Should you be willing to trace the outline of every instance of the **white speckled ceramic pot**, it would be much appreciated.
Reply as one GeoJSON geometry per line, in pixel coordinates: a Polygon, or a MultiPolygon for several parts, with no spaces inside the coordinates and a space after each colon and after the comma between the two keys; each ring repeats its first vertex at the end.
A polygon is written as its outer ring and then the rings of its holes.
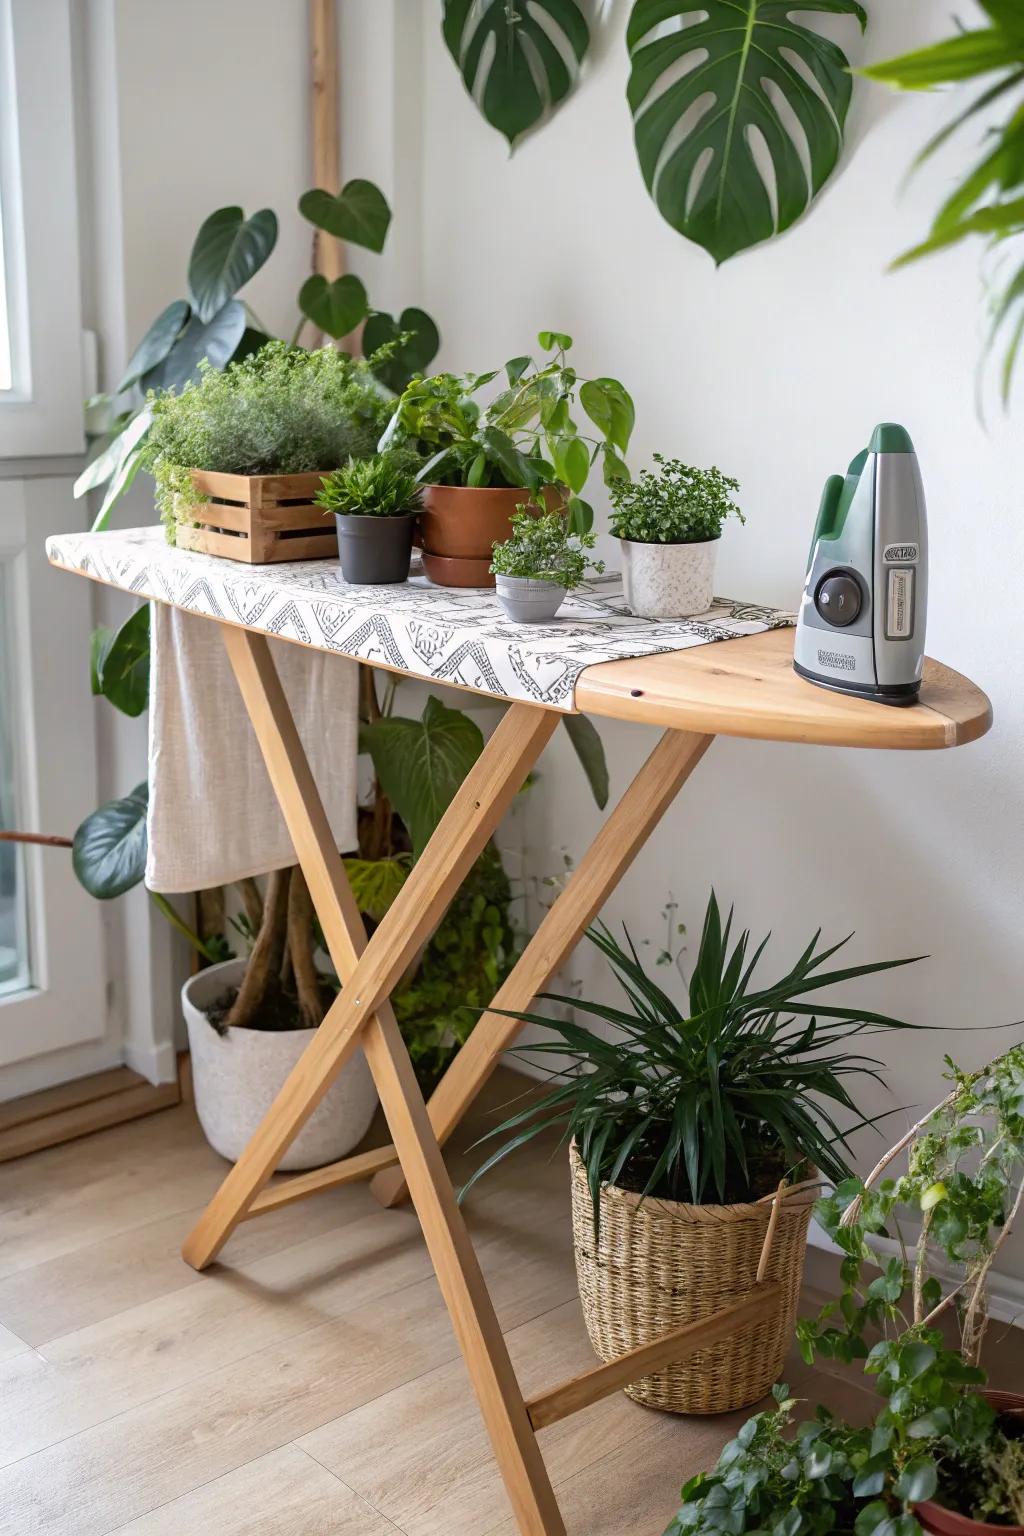
{"type": "Polygon", "coordinates": [[[625,595],[628,606],[635,616],[660,620],[687,618],[706,613],[713,605],[715,556],[720,540],[695,543],[665,544],[620,540],[625,595]]]}
{"type": "MultiPolygon", "coordinates": [[[[237,958],[208,968],[191,978],[182,989],[182,1005],[188,1030],[196,1111],[205,1135],[215,1150],[227,1160],[236,1162],[298,1059],[317,1031],[312,1029],[277,1031],[231,1028],[222,1036],[211,1026],[205,1010],[239,983],[246,961],[237,958]]],[[[351,1058],[278,1164],[283,1172],[318,1167],[339,1160],[361,1140],[369,1128],[379,1098],[361,1049],[351,1058]]]]}

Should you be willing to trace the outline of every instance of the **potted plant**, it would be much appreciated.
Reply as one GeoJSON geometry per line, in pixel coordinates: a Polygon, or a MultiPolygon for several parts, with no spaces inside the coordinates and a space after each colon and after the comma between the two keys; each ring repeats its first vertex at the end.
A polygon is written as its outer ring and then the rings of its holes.
{"type": "Polygon", "coordinates": [[[197,381],[149,395],[150,423],[141,453],[141,464],[154,475],[157,503],[171,543],[202,552],[255,563],[329,556],[338,549],[334,529],[326,529],[314,501],[324,475],[353,459],[372,456],[389,408],[367,364],[329,346],[311,351],[269,341],[257,351],[219,371],[202,361],[197,381]]]}
{"type": "Polygon", "coordinates": [[[324,479],[314,502],[335,517],[340,559],[345,581],[357,585],[393,584],[407,581],[420,493],[419,483],[406,455],[393,451],[385,451],[363,460],[352,459],[324,479]]]}
{"type": "Polygon", "coordinates": [[[582,583],[589,567],[600,573],[604,569],[602,561],[595,564],[587,558],[596,541],[593,533],[570,535],[567,514],[557,511],[535,516],[522,509],[511,518],[512,534],[504,543],[495,543],[490,570],[495,575],[498,597],[507,616],[513,621],[527,623],[547,622],[553,619],[566,595],[582,583]]]}
{"type": "Polygon", "coordinates": [[[579,1285],[588,1331],[599,1358],[608,1361],[743,1297],[754,1286],[774,1195],[783,1180],[803,1186],[782,1202],[767,1276],[781,1285],[777,1315],[625,1389],[638,1402],[680,1413],[728,1412],[762,1398],[776,1380],[793,1334],[816,1173],[846,1177],[846,1134],[835,1124],[834,1108],[857,1116],[846,1085],[851,1076],[871,1073],[873,1065],[844,1044],[865,1027],[912,1027],[864,1010],[811,996],[847,980],[909,962],[879,962],[836,971],[821,969],[841,945],[819,950],[817,934],[788,974],[767,985],[754,984],[753,973],[768,940],[750,957],[747,932],[731,947],[732,914],[724,925],[712,893],[689,989],[689,1013],[684,1012],[646,973],[630,940],[624,949],[603,927],[590,931],[626,995],[623,1007],[549,996],[571,1010],[569,1023],[537,1014],[517,1015],[548,1028],[556,1038],[530,1049],[569,1057],[572,1067],[552,1091],[489,1134],[514,1133],[477,1174],[550,1125],[561,1125],[570,1141],[574,1238],[579,1285]],[[582,1012],[606,1026],[600,1034],[577,1021],[582,1012]]]}
{"type": "Polygon", "coordinates": [[[730,514],[746,520],[731,496],[739,490],[739,484],[716,469],[702,470],[654,454],[657,472],[643,470],[636,481],[617,481],[609,488],[612,502],[611,531],[620,539],[626,600],[632,612],[639,617],[661,620],[684,618],[707,612],[713,603],[715,559],[724,521],[730,514]]]}
{"type": "Polygon", "coordinates": [[[593,518],[591,506],[581,498],[593,465],[599,457],[607,484],[629,475],[625,460],[634,420],[633,401],[620,383],[610,378],[582,379],[568,361],[571,338],[559,332],[541,332],[537,341],[552,359],[540,367],[525,355],[507,362],[504,369],[504,384],[486,405],[479,396],[499,375],[496,371],[460,376],[447,373],[411,381],[400,398],[380,446],[402,441],[412,444],[425,460],[419,476],[423,484],[421,527],[425,571],[432,581],[451,586],[494,586],[490,563],[493,546],[511,536],[511,519],[523,505],[540,513],[565,507],[574,533],[589,532],[593,518]],[[573,413],[577,404],[595,431],[591,434],[581,431],[573,413]]]}
{"type": "Polygon", "coordinates": [[[847,1180],[818,1204],[816,1215],[843,1254],[840,1295],[815,1317],[797,1324],[801,1350],[809,1364],[819,1355],[848,1363],[860,1359],[877,1385],[880,1408],[873,1422],[853,1429],[821,1408],[793,1434],[791,1421],[795,1404],[784,1385],[774,1389],[778,1407],[747,1422],[724,1450],[714,1471],[691,1479],[666,1536],[716,1532],[849,1532],[859,1536],[981,1536],[1024,1532],[1024,1395],[986,1390],[980,1359],[987,1321],[986,1289],[995,1259],[1008,1239],[1024,1202],[1024,1047],[1015,1047],[977,1073],[962,1073],[950,1063],[951,1092],[880,1160],[866,1181],[847,1180]],[[939,1325],[944,1316],[957,1325],[959,1344],[953,1349],[939,1325]],[[908,1170],[900,1178],[882,1177],[903,1152],[908,1170]],[[905,1236],[910,1222],[918,1228],[912,1241],[905,1236]]]}

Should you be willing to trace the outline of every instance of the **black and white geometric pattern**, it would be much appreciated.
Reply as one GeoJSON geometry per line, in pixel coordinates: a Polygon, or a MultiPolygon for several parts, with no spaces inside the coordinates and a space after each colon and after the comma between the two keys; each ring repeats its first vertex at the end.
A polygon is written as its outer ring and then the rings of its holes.
{"type": "Polygon", "coordinates": [[[141,597],[166,602],[190,612],[240,623],[254,630],[371,662],[376,661],[439,683],[458,684],[498,696],[571,711],[579,673],[596,663],[687,648],[791,625],[795,616],[767,607],[721,598],[708,613],[690,620],[652,621],[634,617],[626,607],[619,576],[595,579],[568,596],[553,623],[527,626],[507,621],[494,591],[434,587],[420,574],[402,586],[348,586],[334,559],[252,566],[169,547],[159,526],[134,530],[54,536],[46,541],[47,556],[55,565],[86,574],[141,597]]]}

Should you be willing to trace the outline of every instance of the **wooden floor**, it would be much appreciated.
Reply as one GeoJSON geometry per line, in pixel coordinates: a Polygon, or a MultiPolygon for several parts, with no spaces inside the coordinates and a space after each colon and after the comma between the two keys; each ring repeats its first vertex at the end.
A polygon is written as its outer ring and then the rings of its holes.
{"type": "MultiPolygon", "coordinates": [[[[345,1188],[264,1216],[238,1230],[218,1264],[199,1277],[178,1256],[179,1245],[226,1167],[204,1142],[190,1105],[189,1104],[0,1167],[0,1531],[5,1536],[106,1536],[115,1531],[144,1536],[394,1536],[516,1536],[413,1214],[379,1209],[364,1186],[345,1188]]],[[[468,1218],[512,1353],[528,1394],[593,1363],[574,1292],[565,1155],[535,1144],[477,1186],[467,1201],[468,1218]]],[[[742,1418],[682,1419],[644,1410],[620,1395],[541,1433],[541,1441],[572,1536],[659,1536],[673,1511],[682,1480],[710,1463],[742,1418]]],[[[788,1373],[792,1387],[851,1415],[862,1416],[870,1399],[851,1381],[815,1374],[794,1361],[788,1373]]],[[[464,1151],[494,1110],[479,1113],[450,1160],[457,1179],[473,1164],[464,1151]]],[[[519,1090],[502,1074],[488,1092],[492,1106],[519,1090]]]]}

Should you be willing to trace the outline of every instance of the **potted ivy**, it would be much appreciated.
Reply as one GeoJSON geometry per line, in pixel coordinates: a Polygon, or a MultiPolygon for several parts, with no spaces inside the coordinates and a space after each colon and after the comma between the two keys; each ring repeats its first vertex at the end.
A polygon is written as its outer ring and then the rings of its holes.
{"type": "Polygon", "coordinates": [[[724,522],[731,515],[746,519],[731,497],[740,489],[737,481],[722,474],[717,468],[702,470],[654,454],[657,471],[643,470],[636,481],[617,481],[609,488],[612,504],[611,531],[620,541],[626,602],[636,616],[658,620],[685,618],[708,612],[713,603],[715,562],[724,522]]]}
{"type": "Polygon", "coordinates": [[[408,579],[420,488],[407,456],[391,449],[362,460],[350,458],[347,464],[325,477],[314,501],[326,512],[335,514],[339,554],[345,581],[355,585],[395,584],[408,579]]]}
{"type": "Polygon", "coordinates": [[[735,1536],[768,1531],[855,1533],[859,1536],[987,1536],[1024,1534],[1024,1395],[987,1390],[980,1360],[987,1324],[986,1283],[1024,1205],[1024,1047],[1018,1045],[977,1072],[963,1073],[950,1063],[951,1092],[880,1160],[866,1181],[847,1180],[817,1205],[816,1216],[843,1255],[840,1296],[797,1327],[802,1354],[809,1365],[818,1355],[848,1365],[859,1359],[878,1389],[878,1410],[872,1422],[852,1428],[820,1407],[794,1431],[795,1404],[784,1384],[774,1388],[775,1407],[748,1421],[724,1449],[715,1470],[690,1479],[666,1536],[721,1532],[724,1508],[735,1536]],[[907,1171],[894,1179],[887,1170],[906,1153],[907,1171]],[[956,1348],[938,1325],[945,1319],[955,1329],[956,1348]]]}
{"type": "Polygon", "coordinates": [[[573,532],[588,532],[593,522],[592,508],[581,496],[598,458],[607,484],[629,476],[625,460],[634,420],[633,401],[617,379],[582,379],[567,360],[572,338],[558,332],[541,332],[537,341],[552,358],[539,366],[526,355],[505,363],[503,386],[484,404],[483,393],[500,376],[497,371],[459,376],[448,373],[413,380],[401,395],[380,446],[406,442],[423,455],[421,532],[424,568],[429,579],[441,585],[494,587],[495,578],[490,566],[493,546],[510,538],[512,518],[522,506],[537,513],[565,508],[573,532]],[[578,405],[585,419],[582,423],[573,415],[578,405]]]}
{"type": "Polygon", "coordinates": [[[603,562],[591,562],[587,555],[597,541],[592,533],[570,534],[566,513],[554,512],[535,516],[522,509],[511,518],[512,534],[505,542],[495,544],[490,569],[496,578],[497,595],[508,618],[520,623],[543,623],[553,619],[568,592],[581,585],[588,570],[603,571],[603,562]]]}
{"type": "Polygon", "coordinates": [[[767,1277],[780,1285],[776,1313],[685,1361],[657,1371],[625,1389],[635,1401],[679,1413],[707,1414],[731,1411],[762,1398],[776,1381],[793,1334],[817,1170],[830,1179],[847,1177],[846,1142],[832,1115],[835,1108],[860,1120],[847,1088],[852,1076],[872,1073],[872,1065],[845,1044],[864,1027],[913,1027],[830,998],[829,988],[909,962],[881,962],[832,971],[822,968],[840,946],[819,950],[817,934],[795,965],[776,982],[755,985],[752,976],[765,946],[751,956],[748,932],[731,944],[732,915],[724,924],[712,893],[691,981],[687,1015],[645,970],[628,936],[625,948],[602,926],[589,933],[625,992],[626,1003],[617,1008],[577,998],[546,996],[569,1010],[569,1023],[543,1014],[516,1015],[547,1028],[555,1038],[529,1049],[569,1058],[571,1068],[550,1092],[493,1130],[489,1137],[512,1135],[473,1175],[478,1177],[516,1147],[555,1124],[570,1141],[574,1244],[579,1285],[587,1329],[598,1357],[607,1362],[742,1298],[754,1288],[775,1195],[783,1181],[798,1187],[780,1203],[767,1277]],[[579,1022],[581,1013],[599,1021],[600,1034],[579,1022]]]}

